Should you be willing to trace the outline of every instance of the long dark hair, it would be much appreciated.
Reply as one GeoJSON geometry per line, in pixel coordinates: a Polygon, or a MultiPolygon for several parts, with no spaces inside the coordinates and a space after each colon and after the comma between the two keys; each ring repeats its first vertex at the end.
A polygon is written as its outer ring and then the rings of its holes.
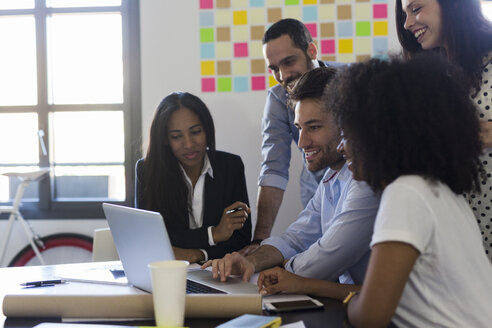
{"type": "Polygon", "coordinates": [[[197,97],[187,92],[174,92],[165,97],[158,106],[151,125],[148,149],[143,165],[144,171],[143,179],[145,187],[144,191],[145,209],[160,212],[167,221],[183,220],[188,222],[188,190],[185,183],[183,174],[178,161],[174,155],[168,141],[168,123],[171,116],[174,112],[182,108],[187,108],[198,116],[204,128],[207,142],[207,152],[211,162],[215,154],[215,130],[212,117],[206,105],[197,97]]]}
{"type": "Polygon", "coordinates": [[[432,181],[440,181],[446,184],[457,194],[480,190],[480,177],[484,179],[481,161],[478,157],[482,154],[479,132],[479,124],[475,107],[462,83],[462,72],[441,57],[428,52],[409,60],[393,58],[389,61],[375,59],[362,63],[356,63],[341,72],[328,86],[324,96],[325,103],[335,114],[338,124],[351,146],[353,162],[360,171],[364,180],[375,190],[382,190],[401,175],[420,175],[432,181]]]}
{"type": "MultiPolygon", "coordinates": [[[[451,62],[459,66],[464,70],[468,86],[471,90],[478,91],[481,83],[481,73],[483,65],[482,61],[484,56],[492,50],[492,24],[482,15],[480,0],[436,0],[441,8],[441,15],[443,39],[446,49],[436,49],[436,51],[443,53],[451,62]]],[[[403,48],[403,53],[406,58],[410,58],[417,53],[422,51],[421,46],[411,32],[404,29],[404,24],[406,19],[406,15],[403,11],[401,0],[396,0],[395,12],[397,32],[400,43],[403,48]]]]}

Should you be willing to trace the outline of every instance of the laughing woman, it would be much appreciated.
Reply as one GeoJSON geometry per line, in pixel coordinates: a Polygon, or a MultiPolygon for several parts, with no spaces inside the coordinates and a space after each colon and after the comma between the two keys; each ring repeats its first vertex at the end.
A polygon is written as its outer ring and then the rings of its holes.
{"type": "Polygon", "coordinates": [[[484,152],[481,158],[487,176],[481,180],[482,192],[470,192],[467,197],[480,227],[483,241],[483,245],[491,263],[492,261],[492,115],[492,25],[481,13],[481,0],[396,0],[396,23],[398,35],[405,57],[411,58],[422,52],[430,51],[440,53],[452,63],[462,68],[465,73],[466,87],[478,109],[481,123],[481,136],[484,152]]]}
{"type": "Polygon", "coordinates": [[[150,140],[146,156],[136,163],[136,180],[135,207],[160,212],[164,219],[174,250],[176,258],[196,263],[223,256],[227,253],[240,249],[248,244],[251,238],[251,225],[249,204],[244,173],[244,166],[239,156],[215,150],[215,137],[214,124],[207,106],[197,97],[189,93],[175,92],[164,98],[157,108],[150,130],[150,140]]]}

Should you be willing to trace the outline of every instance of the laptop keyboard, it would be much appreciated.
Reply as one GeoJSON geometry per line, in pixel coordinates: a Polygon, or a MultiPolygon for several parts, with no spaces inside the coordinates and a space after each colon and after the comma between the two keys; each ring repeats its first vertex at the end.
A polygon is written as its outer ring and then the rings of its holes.
{"type": "Polygon", "coordinates": [[[225,292],[196,282],[191,280],[187,279],[186,293],[189,294],[225,294],[225,292]]]}

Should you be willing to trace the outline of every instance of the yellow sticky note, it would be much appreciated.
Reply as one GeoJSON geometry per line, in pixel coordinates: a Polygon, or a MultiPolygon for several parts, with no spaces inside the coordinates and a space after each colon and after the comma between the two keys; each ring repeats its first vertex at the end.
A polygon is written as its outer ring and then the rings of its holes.
{"type": "Polygon", "coordinates": [[[303,0],[303,4],[306,5],[312,5],[317,4],[317,0],[303,0]]]}
{"type": "Polygon", "coordinates": [[[374,36],[387,36],[388,34],[388,22],[386,21],[377,21],[375,22],[374,23],[374,36]]]}
{"type": "Polygon", "coordinates": [[[268,80],[269,84],[269,86],[270,88],[278,84],[278,83],[272,75],[270,75],[268,80]]]}
{"type": "Polygon", "coordinates": [[[201,61],[201,75],[214,75],[215,73],[215,62],[213,61],[201,61]]]}
{"type": "Polygon", "coordinates": [[[243,25],[247,24],[247,11],[243,10],[239,11],[234,11],[233,14],[233,24],[236,25],[243,25]]]}
{"type": "Polygon", "coordinates": [[[340,39],[338,45],[339,53],[344,54],[353,53],[353,40],[351,39],[340,39]]]}
{"type": "Polygon", "coordinates": [[[232,74],[235,75],[248,75],[249,73],[249,60],[247,59],[236,59],[232,61],[232,74]]]}
{"type": "Polygon", "coordinates": [[[334,21],[336,18],[336,9],[335,5],[331,4],[321,4],[323,5],[319,5],[318,16],[318,20],[321,21],[334,21]]]}
{"type": "Polygon", "coordinates": [[[355,53],[358,54],[371,54],[372,52],[372,39],[368,37],[360,37],[362,38],[357,38],[355,42],[355,53]]]}
{"type": "Polygon", "coordinates": [[[215,45],[215,47],[216,57],[222,59],[227,58],[231,58],[233,55],[231,42],[217,42],[215,45]]]}

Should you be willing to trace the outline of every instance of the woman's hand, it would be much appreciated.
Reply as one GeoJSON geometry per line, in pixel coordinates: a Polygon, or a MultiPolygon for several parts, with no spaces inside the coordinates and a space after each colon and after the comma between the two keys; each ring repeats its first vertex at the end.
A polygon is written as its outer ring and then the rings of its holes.
{"type": "Polygon", "coordinates": [[[303,284],[306,279],[279,267],[274,267],[274,268],[263,271],[260,274],[257,282],[260,294],[264,296],[266,295],[270,295],[282,292],[295,293],[303,293],[303,284]]]}
{"type": "Polygon", "coordinates": [[[222,217],[220,223],[216,226],[212,228],[212,233],[215,244],[216,243],[228,240],[232,235],[234,231],[242,228],[250,212],[250,208],[246,204],[242,202],[237,201],[224,209],[222,217]],[[242,208],[241,210],[235,211],[231,213],[227,213],[227,212],[238,208],[242,208]]]}
{"type": "Polygon", "coordinates": [[[199,262],[205,260],[204,254],[198,249],[190,249],[175,247],[173,247],[173,250],[176,260],[184,260],[193,263],[199,262]]]}

